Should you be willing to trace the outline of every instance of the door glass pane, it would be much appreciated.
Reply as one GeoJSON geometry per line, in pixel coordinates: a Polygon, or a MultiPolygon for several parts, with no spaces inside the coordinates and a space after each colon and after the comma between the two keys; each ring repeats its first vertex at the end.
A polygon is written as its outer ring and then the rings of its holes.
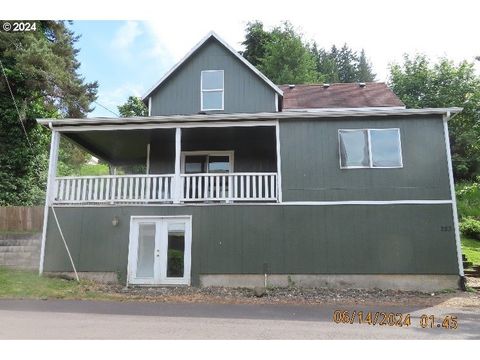
{"type": "Polygon", "coordinates": [[[384,130],[370,130],[371,142],[371,146],[373,166],[376,167],[400,167],[401,165],[399,130],[397,129],[388,129],[384,130]]]}
{"type": "Polygon", "coordinates": [[[344,167],[363,167],[361,166],[369,167],[369,162],[368,147],[367,143],[368,139],[367,132],[368,131],[364,130],[346,131],[340,130],[339,134],[340,136],[340,144],[341,166],[344,167]]]}
{"type": "Polygon", "coordinates": [[[206,171],[206,162],[207,156],[205,155],[201,155],[203,156],[186,156],[185,159],[185,173],[205,173],[206,171]]]}
{"type": "Polygon", "coordinates": [[[227,156],[209,156],[208,172],[211,173],[228,173],[230,170],[229,157],[227,156]]]}
{"type": "Polygon", "coordinates": [[[184,277],[184,263],[185,241],[185,223],[168,223],[168,247],[167,270],[167,277],[184,277]]]}
{"type": "Polygon", "coordinates": [[[143,223],[139,225],[138,248],[137,261],[137,265],[136,278],[153,278],[154,274],[155,230],[155,224],[149,224],[143,223]]]}

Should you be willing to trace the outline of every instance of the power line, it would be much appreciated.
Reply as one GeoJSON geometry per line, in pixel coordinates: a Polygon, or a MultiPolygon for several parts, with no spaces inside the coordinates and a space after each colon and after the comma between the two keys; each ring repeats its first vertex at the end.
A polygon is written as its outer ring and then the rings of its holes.
{"type": "Polygon", "coordinates": [[[2,69],[3,74],[5,78],[6,82],[8,88],[14,104],[18,117],[18,119],[25,135],[27,141],[31,150],[33,151],[33,148],[29,138],[25,127],[21,118],[21,117],[17,104],[8,80],[2,61],[0,59],[0,66],[2,69]]]}
{"type": "Polygon", "coordinates": [[[120,115],[116,113],[100,103],[98,101],[94,100],[93,102],[95,103],[106,110],[118,117],[120,117],[120,115]]]}

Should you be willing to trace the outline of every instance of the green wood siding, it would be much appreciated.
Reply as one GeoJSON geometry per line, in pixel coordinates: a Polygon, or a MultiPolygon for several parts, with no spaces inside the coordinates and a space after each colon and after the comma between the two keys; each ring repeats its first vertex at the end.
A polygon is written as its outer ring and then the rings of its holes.
{"type": "Polygon", "coordinates": [[[282,179],[283,201],[326,201],[371,200],[432,199],[442,200],[450,199],[450,194],[447,161],[442,121],[441,117],[398,118],[381,119],[361,118],[351,119],[346,118],[326,120],[289,120],[280,122],[281,167],[282,179]],[[403,168],[393,169],[340,169],[339,158],[338,129],[355,129],[358,128],[400,128],[403,159],[403,168]]]}
{"type": "Polygon", "coordinates": [[[275,91],[226,49],[216,39],[210,39],[188,60],[167,79],[152,95],[152,104],[151,115],[195,114],[201,111],[200,102],[200,93],[201,89],[200,78],[202,70],[224,70],[224,113],[259,112],[275,112],[275,91]]]}
{"type": "MultiPolygon", "coordinates": [[[[144,215],[192,215],[192,283],[197,286],[199,274],[263,274],[266,265],[269,273],[280,274],[458,274],[455,239],[453,231],[441,231],[444,226],[453,228],[452,209],[450,205],[351,205],[329,206],[243,205],[219,205],[215,206],[165,206],[71,207],[55,208],[78,271],[116,271],[124,280],[126,275],[129,235],[130,217],[144,215]],[[112,227],[113,216],[118,216],[120,220],[118,227],[112,227]]],[[[45,264],[45,271],[71,271],[71,266],[51,213],[48,221],[45,264]]]]}

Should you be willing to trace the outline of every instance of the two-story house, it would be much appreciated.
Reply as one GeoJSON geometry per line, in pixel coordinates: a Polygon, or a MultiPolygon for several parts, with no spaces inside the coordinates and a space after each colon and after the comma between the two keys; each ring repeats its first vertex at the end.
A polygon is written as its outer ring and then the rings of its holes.
{"type": "Polygon", "coordinates": [[[213,32],[209,33],[143,97],[149,109],[149,117],[65,119],[38,119],[39,123],[52,129],[52,140],[40,272],[77,272],[81,275],[117,279],[129,285],[258,286],[285,286],[292,283],[301,286],[375,287],[425,290],[458,287],[458,280],[463,274],[447,126],[449,118],[462,109],[408,109],[383,83],[300,85],[275,85],[213,32]],[[59,136],[67,138],[113,166],[136,168],[142,171],[104,176],[56,177],[59,136]]]}

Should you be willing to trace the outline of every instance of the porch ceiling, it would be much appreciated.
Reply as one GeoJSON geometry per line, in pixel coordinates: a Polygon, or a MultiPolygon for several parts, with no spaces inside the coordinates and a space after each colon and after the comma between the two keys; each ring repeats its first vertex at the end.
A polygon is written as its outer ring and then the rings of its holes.
{"type": "Polygon", "coordinates": [[[172,147],[175,140],[175,129],[156,129],[154,130],[133,130],[87,131],[62,133],[62,136],[66,137],[95,156],[114,165],[123,165],[144,163],[146,160],[147,148],[147,144],[151,142],[162,143],[172,143],[172,147]]]}

